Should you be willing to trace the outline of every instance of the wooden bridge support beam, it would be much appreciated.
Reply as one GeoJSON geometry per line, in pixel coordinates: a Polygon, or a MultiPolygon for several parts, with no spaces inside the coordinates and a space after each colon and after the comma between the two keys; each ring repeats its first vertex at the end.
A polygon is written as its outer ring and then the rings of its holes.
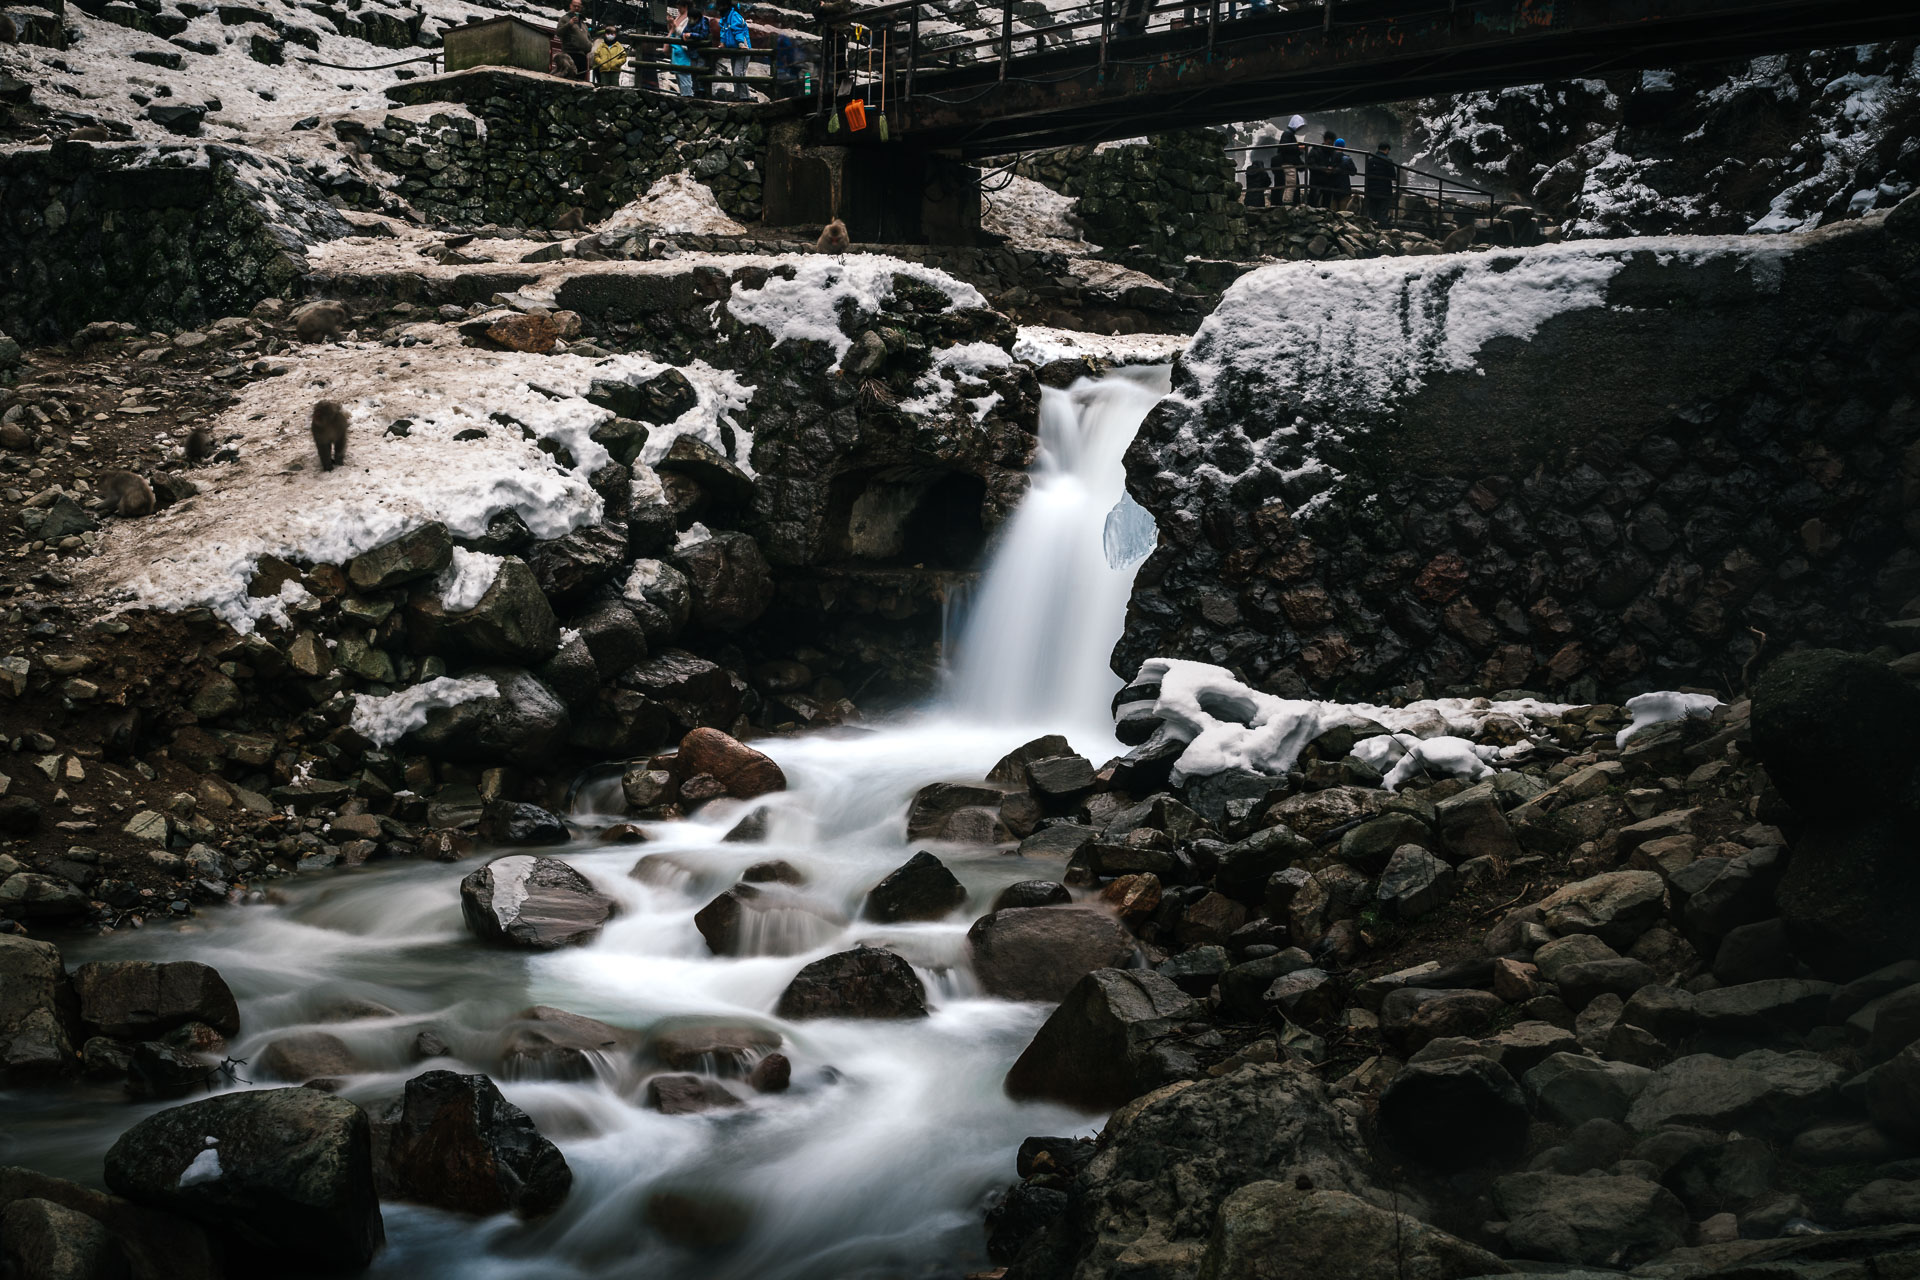
{"type": "Polygon", "coordinates": [[[820,143],[800,122],[775,130],[769,141],[763,201],[765,223],[781,226],[818,225],[837,215],[846,223],[850,237],[861,244],[922,243],[965,245],[977,243],[980,235],[981,195],[978,171],[949,154],[906,143],[833,145],[820,143]]]}

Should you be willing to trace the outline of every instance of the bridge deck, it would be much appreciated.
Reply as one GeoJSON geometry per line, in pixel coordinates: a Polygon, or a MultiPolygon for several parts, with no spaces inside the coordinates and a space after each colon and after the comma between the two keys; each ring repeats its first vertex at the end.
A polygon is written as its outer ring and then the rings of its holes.
{"type": "MultiPolygon", "coordinates": [[[[1920,0],[1413,0],[1348,0],[1226,20],[1220,0],[1193,0],[1194,23],[1123,37],[1113,16],[1127,0],[1107,0],[1107,13],[1081,43],[948,69],[931,66],[939,53],[913,44],[912,4],[842,18],[889,27],[892,59],[887,114],[892,137],[975,156],[1102,141],[1185,128],[1427,96],[1920,35],[1920,0]]],[[[1002,51],[1026,37],[1011,31],[1002,51]]]]}

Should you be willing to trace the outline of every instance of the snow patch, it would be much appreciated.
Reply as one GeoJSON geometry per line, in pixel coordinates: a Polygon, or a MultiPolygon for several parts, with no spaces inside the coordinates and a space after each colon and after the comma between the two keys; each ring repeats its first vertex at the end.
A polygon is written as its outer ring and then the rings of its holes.
{"type": "Polygon", "coordinates": [[[494,680],[486,676],[440,677],[382,697],[356,693],[350,723],[355,731],[379,747],[387,746],[426,724],[432,711],[456,706],[484,697],[496,696],[500,690],[494,680]]]}
{"type": "Polygon", "coordinates": [[[1186,349],[1191,340],[1184,334],[1158,334],[1106,335],[1039,326],[1020,326],[1012,351],[1015,360],[1041,366],[1061,359],[1093,359],[1120,365],[1167,363],[1186,349]]]}
{"type": "Polygon", "coordinates": [[[1661,691],[1637,695],[1626,702],[1625,707],[1632,715],[1632,722],[1616,734],[1616,748],[1624,748],[1629,739],[1645,728],[1690,718],[1706,718],[1723,703],[1711,695],[1661,691]]]}
{"type": "Polygon", "coordinates": [[[710,188],[687,173],[671,173],[659,179],[641,196],[617,210],[597,226],[596,230],[604,231],[630,227],[640,227],[670,235],[698,234],[713,235],[744,235],[747,229],[724,213],[710,188]]]}
{"type": "Polygon", "coordinates": [[[947,308],[985,308],[987,302],[977,289],[939,270],[884,255],[784,255],[776,263],[794,270],[793,279],[776,274],[756,289],[736,282],[725,305],[733,319],[766,329],[776,346],[790,340],[821,341],[833,351],[836,363],[851,349],[851,339],[841,329],[841,314],[850,311],[850,322],[857,323],[875,315],[892,296],[896,275],[936,288],[947,298],[947,308]]]}
{"type": "Polygon", "coordinates": [[[435,587],[440,594],[443,612],[451,614],[467,612],[476,607],[494,583],[504,557],[471,551],[457,547],[453,551],[451,565],[436,578],[435,587]]]}
{"type": "Polygon", "coordinates": [[[179,1189],[217,1180],[224,1174],[217,1148],[219,1139],[209,1135],[204,1138],[205,1145],[182,1172],[176,1182],[179,1189]]]}

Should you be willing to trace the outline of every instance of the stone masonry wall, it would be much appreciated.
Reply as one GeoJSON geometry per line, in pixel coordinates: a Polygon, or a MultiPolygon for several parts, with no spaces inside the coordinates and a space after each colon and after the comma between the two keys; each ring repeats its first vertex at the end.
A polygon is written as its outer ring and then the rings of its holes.
{"type": "Polygon", "coordinates": [[[1920,200],[1885,220],[1777,240],[1601,241],[1537,250],[1346,265],[1293,264],[1265,268],[1238,283],[1177,366],[1174,394],[1149,417],[1127,458],[1130,491],[1158,520],[1161,544],[1140,570],[1114,668],[1127,676],[1155,654],[1212,661],[1275,693],[1378,697],[1524,688],[1575,702],[1690,684],[1737,691],[1752,660],[1804,643],[1869,649],[1920,615],[1920,200]],[[1469,331],[1478,345],[1471,365],[1416,372],[1395,396],[1369,402],[1366,383],[1417,359],[1425,334],[1441,347],[1469,331]],[[1535,318],[1532,333],[1486,336],[1547,293],[1527,291],[1529,277],[1553,287],[1604,278],[1603,298],[1535,318]],[[1397,323],[1355,321],[1370,295],[1400,298],[1397,323]],[[1368,364],[1374,328],[1395,359],[1368,364]]]}
{"type": "Polygon", "coordinates": [[[9,332],[24,341],[54,341],[95,319],[120,319],[157,327],[189,326],[248,310],[265,295],[291,296],[305,268],[304,246],[349,233],[346,224],[304,179],[280,162],[245,149],[217,144],[165,146],[64,142],[0,154],[0,311],[9,332]]]}
{"type": "Polygon", "coordinates": [[[728,215],[748,223],[760,220],[768,124],[792,112],[791,104],[738,105],[665,97],[626,88],[597,88],[521,71],[490,68],[401,83],[388,91],[400,108],[372,130],[344,121],[335,130],[366,149],[378,165],[399,176],[398,192],[423,213],[457,225],[508,224],[547,226],[566,206],[580,206],[595,221],[644,192],[664,174],[687,171],[710,187],[728,215]],[[447,104],[454,109],[434,112],[432,104],[447,104]]]}

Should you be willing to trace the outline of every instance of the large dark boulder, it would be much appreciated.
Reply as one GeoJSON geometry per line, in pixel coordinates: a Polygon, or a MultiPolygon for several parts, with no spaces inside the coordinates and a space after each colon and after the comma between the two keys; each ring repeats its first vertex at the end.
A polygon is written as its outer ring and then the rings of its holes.
{"type": "Polygon", "coordinates": [[[548,769],[565,748],[572,721],[565,703],[530,673],[515,667],[483,667],[474,673],[492,678],[498,692],[430,712],[426,725],[409,733],[404,741],[422,753],[453,762],[486,765],[507,763],[548,769]]]}
{"type": "Polygon", "coordinates": [[[685,576],[691,589],[693,622],[704,629],[723,632],[739,631],[758,620],[772,602],[774,589],[770,569],[756,542],[745,533],[723,532],[676,548],[672,562],[685,576]]]}
{"type": "Polygon", "coordinates": [[[1815,649],[1786,654],[1767,667],[1752,691],[1752,745],[1773,783],[1801,817],[1811,818],[1912,804],[1908,788],[1920,756],[1920,744],[1910,728],[1920,716],[1920,691],[1884,663],[1859,654],[1830,649],[1815,649]]]}
{"type": "Polygon", "coordinates": [[[714,955],[787,955],[813,949],[845,921],[824,902],[788,884],[743,882],[728,888],[700,909],[693,918],[696,927],[714,955]]]}
{"type": "MultiPolygon", "coordinates": [[[[77,1272],[82,1277],[130,1275],[131,1280],[220,1280],[233,1274],[220,1263],[221,1252],[198,1223],[137,1205],[125,1198],[21,1167],[0,1167],[0,1205],[8,1206],[32,1200],[53,1204],[98,1222],[109,1231],[115,1248],[124,1260],[125,1271],[77,1272]]],[[[12,1226],[0,1222],[0,1238],[9,1249],[17,1244],[12,1226]]],[[[26,1276],[50,1274],[23,1266],[14,1258],[15,1273],[26,1276]]]]}
{"type": "Polygon", "coordinates": [[[874,886],[867,894],[864,912],[865,918],[882,923],[939,920],[964,905],[967,897],[965,888],[946,866],[930,852],[920,851],[874,886]]]}
{"type": "Polygon", "coordinates": [[[472,609],[448,613],[438,589],[430,583],[415,588],[408,602],[408,640],[416,652],[528,665],[544,662],[560,645],[560,629],[554,610],[527,563],[516,557],[503,558],[493,582],[472,609]]]}
{"type": "Polygon", "coordinates": [[[370,1129],[366,1116],[351,1102],[313,1089],[285,1088],[226,1094],[167,1109],[138,1122],[115,1142],[104,1160],[108,1188],[135,1202],[193,1219],[227,1240],[257,1275],[366,1268],[384,1238],[372,1167],[370,1129]]]}
{"type": "Polygon", "coordinates": [[[1518,1156],[1525,1146],[1529,1116],[1526,1100],[1517,1083],[1503,1067],[1487,1058],[1472,1056],[1408,1065],[1396,1074],[1379,1096],[1379,1120],[1382,1133],[1395,1147],[1417,1162],[1435,1169],[1452,1170],[1508,1161],[1518,1156]]]}
{"type": "Polygon", "coordinates": [[[469,931],[484,942],[538,949],[549,949],[591,941],[616,910],[612,899],[596,891],[588,879],[563,861],[529,855],[513,855],[497,860],[469,874],[460,883],[462,912],[469,931]]]}
{"type": "Polygon", "coordinates": [[[81,1020],[100,1034],[118,1039],[149,1040],[191,1021],[206,1024],[226,1036],[236,1035],[240,1026],[237,1003],[218,971],[198,962],[109,961],[80,964],[72,974],[81,1020]]]}
{"type": "Polygon", "coordinates": [[[598,1063],[631,1060],[644,1039],[637,1033],[588,1017],[545,1005],[525,1009],[505,1031],[499,1059],[507,1079],[582,1080],[593,1078],[598,1063]]]}
{"type": "Polygon", "coordinates": [[[1094,906],[1000,909],[976,921],[967,934],[976,979],[988,994],[1008,1000],[1060,1001],[1088,972],[1129,964],[1137,944],[1123,924],[1108,912],[1094,906]]]}
{"type": "Polygon", "coordinates": [[[453,546],[451,536],[444,524],[433,522],[403,534],[349,561],[346,567],[347,578],[358,591],[367,592],[385,589],[439,573],[451,563],[453,546]]]}
{"type": "Polygon", "coordinates": [[[128,1273],[125,1258],[105,1225],[85,1214],[50,1200],[25,1198],[6,1203],[0,1210],[0,1266],[7,1275],[39,1280],[119,1280],[128,1273]]]}
{"type": "Polygon", "coordinates": [[[1139,1270],[1133,1260],[1141,1255],[1168,1259],[1152,1273],[1169,1278],[1194,1276],[1223,1201],[1250,1182],[1273,1181],[1292,1188],[1303,1177],[1315,1190],[1368,1194],[1367,1154],[1354,1120],[1334,1106],[1325,1086],[1308,1071],[1280,1065],[1252,1065],[1218,1078],[1171,1084],[1116,1112],[1104,1127],[1100,1149],[1076,1178],[1067,1213],[1030,1245],[1028,1255],[1049,1264],[1017,1275],[1100,1277],[1126,1275],[1139,1270]]]}
{"type": "Polygon", "coordinates": [[[832,955],[805,966],[782,994],[775,1011],[778,1016],[795,1020],[827,1017],[889,1019],[927,1017],[928,1011],[924,986],[907,961],[892,952],[860,945],[853,950],[832,955]]]}
{"type": "Polygon", "coordinates": [[[1773,904],[1783,922],[1794,954],[1827,979],[1848,980],[1899,960],[1920,957],[1920,931],[1913,928],[1915,902],[1920,902],[1920,860],[1913,845],[1914,816],[1906,813],[1867,812],[1849,817],[1830,816],[1812,820],[1799,833],[1774,890],[1773,904]]]}
{"type": "Polygon", "coordinates": [[[772,759],[715,727],[696,728],[682,738],[675,768],[682,778],[704,773],[718,780],[732,797],[751,799],[787,788],[784,773],[772,759]]]}
{"type": "Polygon", "coordinates": [[[1417,1277],[1421,1280],[1464,1280],[1507,1273],[1508,1269],[1495,1255],[1408,1215],[1388,1210],[1344,1191],[1304,1189],[1290,1183],[1260,1180],[1237,1189],[1222,1202],[1199,1271],[1208,1280],[1372,1280],[1376,1277],[1417,1277]]]}
{"type": "Polygon", "coordinates": [[[554,845],[568,842],[571,837],[564,820],[550,811],[535,804],[497,799],[486,802],[477,832],[482,839],[493,843],[518,846],[554,845]]]}
{"type": "Polygon", "coordinates": [[[539,1217],[557,1210],[571,1187],[572,1173],[561,1153],[525,1113],[504,1098],[489,1078],[440,1070],[425,1073],[407,1081],[401,1106],[387,1137],[386,1160],[380,1171],[382,1194],[463,1213],[486,1215],[508,1211],[522,1217],[539,1217]]]}
{"type": "Polygon", "coordinates": [[[558,608],[571,609],[584,603],[601,584],[606,582],[626,563],[628,556],[628,530],[624,523],[610,522],[577,528],[564,536],[537,544],[527,555],[527,565],[542,592],[558,608]]]}
{"type": "Polygon", "coordinates": [[[75,1014],[76,1001],[59,952],[51,943],[0,933],[0,1082],[14,1084],[70,1073],[79,1067],[75,1052],[78,1035],[75,1014]]]}
{"type": "Polygon", "coordinates": [[[1092,1111],[1110,1109],[1166,1083],[1197,1074],[1197,1065],[1178,1039],[1182,1024],[1200,1015],[1202,1006],[1167,979],[1149,971],[1105,968],[1083,976],[1045,1022],[1006,1076],[1006,1091],[1014,1099],[1054,1101],[1092,1111]]]}
{"type": "Polygon", "coordinates": [[[1556,1263],[1633,1266],[1667,1253],[1685,1243],[1689,1224],[1683,1203],[1664,1187],[1636,1176],[1571,1177],[1547,1172],[1529,1172],[1505,1176],[1495,1182],[1495,1201],[1510,1223],[1507,1239],[1509,1250],[1518,1257],[1556,1263]]]}

